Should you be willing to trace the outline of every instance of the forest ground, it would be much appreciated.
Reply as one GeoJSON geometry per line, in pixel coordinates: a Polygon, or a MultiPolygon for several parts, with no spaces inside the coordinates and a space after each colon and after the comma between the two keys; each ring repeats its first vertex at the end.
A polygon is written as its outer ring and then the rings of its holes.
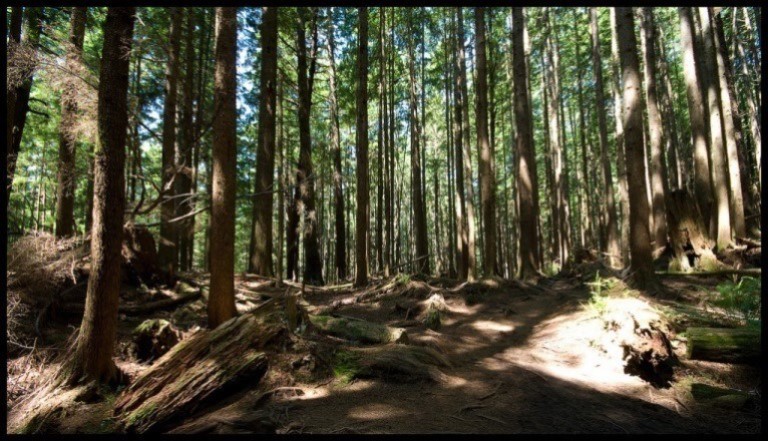
{"type": "MultiPolygon", "coordinates": [[[[671,340],[679,359],[674,379],[668,387],[655,387],[638,377],[624,373],[622,354],[601,317],[611,310],[610,302],[595,302],[591,287],[583,282],[593,277],[578,274],[541,279],[536,285],[501,280],[464,284],[445,279],[415,280],[403,276],[372,282],[372,286],[360,291],[347,286],[306,289],[302,296],[311,308],[330,310],[337,316],[406,327],[410,344],[432,347],[445,356],[451,366],[441,367],[438,381],[409,378],[349,378],[335,363],[328,349],[343,340],[325,336],[317,340],[308,335],[284,350],[270,354],[268,372],[260,382],[243,386],[238,392],[197,411],[167,430],[180,432],[213,431],[220,433],[276,432],[281,433],[759,433],[761,423],[759,404],[748,410],[725,409],[695,402],[690,395],[690,383],[701,382],[748,391],[760,389],[760,368],[689,360],[685,357],[685,339],[672,333],[671,340]],[[427,329],[422,320],[429,297],[438,292],[446,301],[439,329],[427,329]]],[[[664,279],[663,295],[619,294],[614,299],[633,299],[627,305],[647,304],[664,311],[678,332],[706,315],[676,314],[672,311],[701,309],[706,292],[714,290],[717,279],[688,276],[664,279]]],[[[120,316],[118,366],[133,379],[149,366],[136,361],[130,350],[131,331],[146,318],[167,318],[187,336],[205,325],[205,302],[203,298],[169,311],[157,311],[145,316],[120,316]]],[[[78,404],[85,412],[74,409],[42,431],[70,432],[115,430],[110,401],[78,404]]],[[[16,403],[33,389],[36,381],[57,367],[52,363],[30,370],[35,364],[29,356],[8,360],[9,417],[16,403]]],[[[255,302],[300,288],[289,286],[278,287],[255,276],[237,275],[238,298],[255,302]]],[[[43,330],[48,351],[59,351],[66,347],[66,340],[79,320],[58,320],[43,330]]],[[[205,274],[189,275],[202,282],[206,281],[205,274]]]]}

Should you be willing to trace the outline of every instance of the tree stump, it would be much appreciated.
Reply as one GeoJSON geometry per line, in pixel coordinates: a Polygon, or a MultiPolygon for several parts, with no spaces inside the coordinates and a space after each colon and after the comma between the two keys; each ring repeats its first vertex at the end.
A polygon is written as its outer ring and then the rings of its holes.
{"type": "Polygon", "coordinates": [[[670,270],[686,271],[699,266],[703,256],[705,260],[714,257],[712,250],[713,243],[709,238],[708,231],[704,223],[697,204],[691,195],[685,190],[675,190],[669,194],[667,202],[667,211],[668,231],[670,242],[669,246],[672,248],[676,268],[671,265],[670,270]]]}
{"type": "Polygon", "coordinates": [[[128,223],[124,228],[123,233],[123,240],[122,251],[124,276],[127,280],[136,285],[143,283],[150,285],[164,284],[172,286],[176,279],[167,272],[159,267],[158,260],[157,249],[153,236],[146,227],[138,227],[128,223]]]}
{"type": "Polygon", "coordinates": [[[179,342],[180,334],[176,328],[169,322],[163,319],[150,319],[143,322],[135,328],[132,334],[135,355],[138,360],[143,361],[149,361],[158,359],[179,342]]]}
{"type": "Polygon", "coordinates": [[[263,348],[285,333],[285,328],[272,313],[242,315],[229,320],[215,329],[202,331],[181,342],[160,358],[156,364],[145,372],[116,399],[115,414],[126,430],[132,433],[154,432],[162,429],[190,414],[200,407],[232,392],[245,383],[255,385],[267,371],[268,361],[263,348]]]}
{"type": "Polygon", "coordinates": [[[353,341],[370,344],[395,343],[407,343],[408,337],[404,328],[393,328],[376,323],[361,320],[321,315],[309,315],[308,317],[311,324],[322,332],[331,335],[353,341]]]}

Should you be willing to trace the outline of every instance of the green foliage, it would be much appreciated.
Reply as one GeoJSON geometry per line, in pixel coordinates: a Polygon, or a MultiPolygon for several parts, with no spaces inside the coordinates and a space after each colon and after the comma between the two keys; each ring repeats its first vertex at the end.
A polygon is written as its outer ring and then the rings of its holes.
{"type": "MultiPolygon", "coordinates": [[[[608,304],[608,298],[617,286],[618,284],[618,280],[612,277],[606,278],[601,278],[599,272],[595,274],[595,280],[592,282],[587,282],[586,284],[591,287],[590,293],[591,293],[590,299],[583,306],[594,315],[598,317],[602,316],[606,311],[608,304]]],[[[624,289],[622,293],[626,292],[624,289]]]]}
{"type": "Polygon", "coordinates": [[[332,369],[335,377],[343,384],[349,384],[359,373],[361,371],[359,355],[349,351],[340,350],[336,352],[333,360],[332,369]]]}
{"type": "Polygon", "coordinates": [[[747,276],[740,279],[737,283],[730,281],[717,285],[718,294],[714,294],[710,299],[710,303],[715,306],[722,308],[726,313],[730,317],[744,322],[748,325],[760,324],[761,296],[761,279],[747,276]]]}

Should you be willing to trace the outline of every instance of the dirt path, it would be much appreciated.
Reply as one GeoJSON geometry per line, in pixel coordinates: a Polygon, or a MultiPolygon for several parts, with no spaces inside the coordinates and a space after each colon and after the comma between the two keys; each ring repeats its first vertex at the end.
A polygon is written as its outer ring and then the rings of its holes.
{"type": "MultiPolygon", "coordinates": [[[[334,383],[319,387],[306,387],[304,396],[274,400],[270,405],[280,409],[278,432],[289,433],[595,433],[678,433],[732,431],[740,429],[732,424],[713,426],[690,412],[671,389],[656,389],[637,377],[625,374],[619,358],[590,347],[589,327],[600,326],[582,307],[589,294],[583,286],[578,287],[567,281],[558,281],[541,291],[502,289],[484,297],[481,303],[468,307],[461,293],[444,294],[448,308],[447,318],[439,332],[409,327],[413,340],[439,347],[454,365],[445,371],[445,381],[438,383],[397,383],[378,380],[358,380],[348,385],[334,383]]],[[[391,309],[391,303],[385,300],[375,305],[354,305],[338,312],[367,319],[391,309]]],[[[341,296],[323,296],[321,303],[329,303],[341,296]]]]}

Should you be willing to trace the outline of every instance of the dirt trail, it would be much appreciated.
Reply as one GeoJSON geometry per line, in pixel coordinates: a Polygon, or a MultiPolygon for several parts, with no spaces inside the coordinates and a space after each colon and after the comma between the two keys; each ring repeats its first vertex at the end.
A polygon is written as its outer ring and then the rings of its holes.
{"type": "MultiPolygon", "coordinates": [[[[715,425],[692,412],[676,396],[672,389],[656,389],[640,379],[624,373],[620,358],[592,348],[589,341],[590,328],[602,326],[582,306],[589,296],[587,289],[568,280],[550,281],[542,290],[496,289],[482,295],[482,301],[469,307],[466,303],[466,293],[443,290],[448,310],[439,333],[414,326],[408,329],[412,341],[437,347],[451,360],[453,367],[443,370],[447,377],[440,383],[398,383],[379,380],[357,380],[347,385],[336,382],[321,386],[301,385],[304,395],[272,399],[266,409],[278,418],[277,433],[651,433],[732,432],[752,429],[724,421],[715,425]]],[[[373,304],[354,304],[336,311],[341,314],[373,320],[392,310],[396,299],[384,299],[373,304]]],[[[309,303],[328,305],[350,293],[307,295],[309,303]]]]}

